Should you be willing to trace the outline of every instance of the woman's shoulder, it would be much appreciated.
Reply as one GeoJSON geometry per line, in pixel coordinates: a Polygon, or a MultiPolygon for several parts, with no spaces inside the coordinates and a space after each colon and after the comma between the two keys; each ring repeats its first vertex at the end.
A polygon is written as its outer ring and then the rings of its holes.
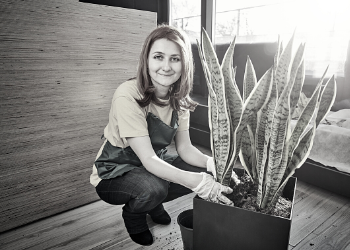
{"type": "Polygon", "coordinates": [[[138,88],[136,79],[131,79],[129,80],[128,80],[119,85],[119,86],[116,90],[114,95],[114,99],[120,97],[126,97],[132,99],[140,99],[142,96],[139,91],[138,88]]]}

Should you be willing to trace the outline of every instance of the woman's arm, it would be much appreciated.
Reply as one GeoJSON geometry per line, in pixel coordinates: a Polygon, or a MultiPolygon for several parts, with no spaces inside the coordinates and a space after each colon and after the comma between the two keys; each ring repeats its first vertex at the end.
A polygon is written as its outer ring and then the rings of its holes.
{"type": "MultiPolygon", "coordinates": [[[[167,163],[159,158],[155,153],[152,147],[149,136],[126,138],[130,146],[139,158],[147,170],[153,174],[163,179],[185,186],[193,191],[202,198],[208,200],[208,199],[215,202],[222,202],[226,204],[232,204],[232,202],[225,196],[221,193],[232,193],[232,189],[222,185],[214,180],[214,179],[211,175],[204,173],[195,173],[181,170],[167,163]]],[[[200,158],[206,158],[204,157],[200,157],[200,155],[197,151],[196,156],[200,158]]],[[[203,162],[197,165],[205,166],[203,162]]],[[[183,152],[182,155],[189,155],[183,152]]],[[[184,148],[181,150],[185,150],[185,146],[184,148]]]]}
{"type": "Polygon", "coordinates": [[[197,187],[202,180],[203,176],[199,173],[188,172],[181,170],[167,163],[159,158],[155,153],[152,147],[151,142],[149,136],[144,136],[142,137],[138,137],[126,138],[130,146],[139,158],[147,170],[158,177],[174,183],[177,183],[186,187],[190,189],[197,187]]]}
{"type": "Polygon", "coordinates": [[[187,131],[181,131],[176,133],[175,138],[175,142],[177,151],[180,157],[187,163],[194,166],[201,167],[206,169],[207,167],[207,162],[209,158],[210,157],[204,154],[195,147],[192,145],[189,134],[189,130],[185,130],[187,131]]]}

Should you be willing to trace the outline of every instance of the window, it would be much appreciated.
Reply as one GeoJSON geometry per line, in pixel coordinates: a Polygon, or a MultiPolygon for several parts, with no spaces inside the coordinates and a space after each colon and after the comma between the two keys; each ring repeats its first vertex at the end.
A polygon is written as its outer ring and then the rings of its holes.
{"type": "MultiPolygon", "coordinates": [[[[349,100],[350,88],[350,0],[248,0],[240,1],[218,0],[170,0],[170,24],[184,29],[189,35],[193,44],[192,48],[195,60],[195,77],[193,94],[197,94],[207,97],[207,89],[196,49],[196,40],[200,39],[201,27],[209,27],[220,58],[229,44],[236,35],[236,44],[242,44],[267,43],[276,43],[279,34],[284,46],[295,30],[295,45],[306,42],[305,54],[306,78],[304,86],[310,91],[324,72],[328,65],[329,67],[326,79],[335,73],[337,84],[337,94],[336,103],[345,99],[349,100]]],[[[271,45],[268,49],[269,56],[274,54],[274,50],[270,52],[271,45]]]]}
{"type": "Polygon", "coordinates": [[[170,25],[183,29],[190,37],[192,43],[196,44],[196,39],[200,40],[201,24],[201,0],[193,0],[189,1],[185,0],[172,0],[170,4],[170,25]]]}
{"type": "Polygon", "coordinates": [[[241,4],[236,1],[216,0],[216,21],[215,42],[218,44],[231,42],[236,34],[238,43],[274,42],[278,39],[278,33],[285,44],[295,30],[296,32],[295,40],[297,45],[301,42],[306,42],[305,56],[306,70],[306,74],[312,76],[321,77],[325,69],[329,64],[329,74],[336,73],[338,77],[344,77],[345,64],[350,37],[350,1],[346,0],[335,0],[331,1],[317,0],[292,1],[274,0],[265,1],[259,0],[241,1],[241,4]]]}

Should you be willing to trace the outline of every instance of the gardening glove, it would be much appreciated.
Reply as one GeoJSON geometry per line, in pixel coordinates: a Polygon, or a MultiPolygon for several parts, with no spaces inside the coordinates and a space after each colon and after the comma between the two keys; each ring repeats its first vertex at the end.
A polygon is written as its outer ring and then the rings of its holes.
{"type": "Polygon", "coordinates": [[[191,190],[197,194],[197,195],[203,199],[218,203],[223,203],[229,205],[234,205],[232,204],[234,203],[221,193],[231,194],[234,191],[232,189],[217,182],[214,179],[211,175],[202,172],[203,180],[198,184],[199,185],[191,190]]]}
{"type": "MultiPolygon", "coordinates": [[[[213,158],[214,157],[209,157],[206,164],[207,170],[207,171],[212,173],[214,177],[215,181],[216,179],[216,173],[215,164],[213,158]]],[[[240,184],[240,181],[237,175],[233,170],[232,172],[231,178],[236,184],[236,185],[240,184]]]]}

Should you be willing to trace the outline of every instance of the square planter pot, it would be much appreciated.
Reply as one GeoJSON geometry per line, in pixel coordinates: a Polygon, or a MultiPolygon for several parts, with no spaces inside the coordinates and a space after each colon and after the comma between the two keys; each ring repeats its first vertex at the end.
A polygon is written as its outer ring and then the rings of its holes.
{"type": "Polygon", "coordinates": [[[296,185],[296,178],[292,177],[288,180],[282,196],[292,201],[292,210],[289,218],[284,218],[265,214],[246,210],[241,208],[206,201],[196,196],[193,203],[193,250],[214,250],[212,249],[229,250],[235,249],[244,250],[257,249],[261,250],[265,249],[272,250],[288,249],[292,215],[296,185]]]}

